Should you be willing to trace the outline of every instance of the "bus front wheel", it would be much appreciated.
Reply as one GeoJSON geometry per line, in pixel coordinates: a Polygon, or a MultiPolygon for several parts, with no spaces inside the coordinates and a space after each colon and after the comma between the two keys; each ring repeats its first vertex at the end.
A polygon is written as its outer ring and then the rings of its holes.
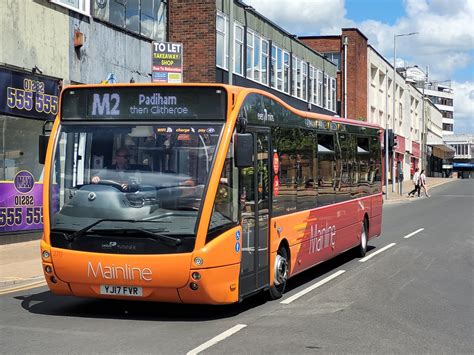
{"type": "Polygon", "coordinates": [[[275,259],[274,270],[274,282],[269,291],[271,299],[276,299],[281,298],[286,287],[289,272],[288,267],[289,260],[288,259],[288,253],[285,247],[281,246],[278,251],[275,259]]]}
{"type": "Polygon", "coordinates": [[[358,249],[357,248],[357,253],[359,257],[363,257],[366,255],[367,249],[368,240],[367,235],[367,223],[365,219],[364,220],[362,224],[362,228],[360,236],[360,243],[358,249]]]}

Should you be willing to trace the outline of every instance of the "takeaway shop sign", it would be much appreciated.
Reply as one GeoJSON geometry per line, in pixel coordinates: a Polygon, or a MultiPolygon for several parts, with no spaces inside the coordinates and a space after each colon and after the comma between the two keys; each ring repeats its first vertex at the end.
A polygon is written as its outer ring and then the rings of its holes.
{"type": "Polygon", "coordinates": [[[152,81],[156,83],[182,83],[183,70],[182,67],[183,62],[182,59],[182,43],[160,42],[152,42],[153,49],[152,52],[152,81]]]}

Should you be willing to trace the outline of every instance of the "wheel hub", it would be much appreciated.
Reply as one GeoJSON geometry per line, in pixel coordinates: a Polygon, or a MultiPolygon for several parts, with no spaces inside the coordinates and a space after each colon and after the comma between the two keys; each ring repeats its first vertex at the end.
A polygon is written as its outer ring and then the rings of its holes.
{"type": "Polygon", "coordinates": [[[288,274],[288,263],[286,259],[280,255],[279,254],[276,256],[275,263],[275,271],[274,284],[278,286],[286,281],[288,274]]]}

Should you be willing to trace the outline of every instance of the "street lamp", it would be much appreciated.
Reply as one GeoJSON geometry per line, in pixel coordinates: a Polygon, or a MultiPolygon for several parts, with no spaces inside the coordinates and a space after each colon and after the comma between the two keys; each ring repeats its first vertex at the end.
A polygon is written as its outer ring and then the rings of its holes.
{"type": "MultiPolygon", "coordinates": [[[[396,97],[396,41],[397,37],[411,36],[414,35],[418,34],[418,32],[412,32],[410,33],[394,35],[394,42],[393,77],[393,95],[392,99],[393,101],[392,124],[392,128],[394,135],[395,133],[395,123],[396,97]]],[[[395,150],[393,150],[392,153],[392,192],[396,191],[395,190],[395,178],[394,174],[395,170],[395,150]]],[[[387,139],[388,134],[387,132],[386,137],[387,139]]]]}

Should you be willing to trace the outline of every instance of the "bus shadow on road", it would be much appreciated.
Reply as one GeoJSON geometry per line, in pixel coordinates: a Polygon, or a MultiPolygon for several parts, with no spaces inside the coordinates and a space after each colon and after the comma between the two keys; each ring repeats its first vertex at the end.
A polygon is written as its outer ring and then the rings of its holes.
{"type": "MultiPolygon", "coordinates": [[[[354,260],[358,259],[356,249],[351,249],[329,260],[314,266],[295,276],[289,280],[286,288],[285,293],[287,293],[306,284],[312,284],[312,282],[325,275],[329,276],[333,270],[334,271],[339,268],[345,264],[354,260]]],[[[368,245],[367,248],[367,252],[372,250],[376,247],[368,245]]]]}
{"type": "Polygon", "coordinates": [[[14,297],[21,301],[21,307],[27,311],[36,314],[56,316],[114,319],[152,321],[202,321],[220,319],[232,317],[264,304],[268,299],[263,295],[258,295],[249,298],[238,304],[224,305],[202,305],[162,303],[106,299],[92,299],[55,295],[48,291],[24,296],[14,297]]]}
{"type": "MultiPolygon", "coordinates": [[[[174,304],[136,301],[109,299],[91,299],[69,296],[61,296],[55,295],[48,291],[40,293],[16,296],[15,299],[20,300],[22,308],[31,313],[43,315],[92,318],[115,319],[124,319],[147,321],[185,321],[194,322],[227,318],[236,316],[268,302],[269,298],[267,293],[262,292],[245,299],[240,303],[220,306],[208,305],[174,304]]],[[[350,250],[330,260],[313,267],[289,279],[285,293],[289,292],[313,281],[331,272],[356,258],[354,251],[350,250]]],[[[367,250],[374,249],[370,245],[367,250]]]]}

